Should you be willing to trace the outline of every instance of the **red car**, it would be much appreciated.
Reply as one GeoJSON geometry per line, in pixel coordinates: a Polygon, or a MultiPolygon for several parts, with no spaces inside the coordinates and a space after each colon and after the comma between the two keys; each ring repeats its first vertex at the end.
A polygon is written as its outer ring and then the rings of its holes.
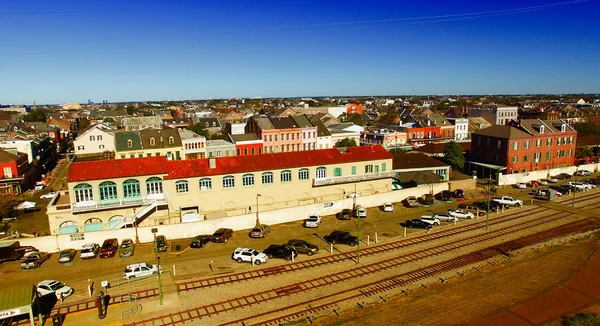
{"type": "Polygon", "coordinates": [[[103,243],[100,250],[100,255],[99,253],[100,258],[105,258],[114,257],[116,254],[118,250],[118,245],[119,247],[118,241],[115,237],[111,239],[106,239],[103,243]]]}

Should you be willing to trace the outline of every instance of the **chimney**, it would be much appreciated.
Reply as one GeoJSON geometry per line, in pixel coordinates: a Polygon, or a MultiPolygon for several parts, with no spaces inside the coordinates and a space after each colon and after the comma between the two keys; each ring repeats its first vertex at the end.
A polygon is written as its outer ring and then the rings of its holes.
{"type": "Polygon", "coordinates": [[[216,160],[213,156],[209,157],[209,169],[212,170],[216,169],[216,160]]]}

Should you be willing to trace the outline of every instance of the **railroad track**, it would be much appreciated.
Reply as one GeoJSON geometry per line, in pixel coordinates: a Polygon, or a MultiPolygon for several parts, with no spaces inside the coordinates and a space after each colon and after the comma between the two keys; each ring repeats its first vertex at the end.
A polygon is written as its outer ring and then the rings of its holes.
{"type": "MultiPolygon", "coordinates": [[[[378,272],[391,269],[407,263],[442,254],[454,250],[504,236],[512,233],[531,228],[552,222],[570,215],[570,213],[564,212],[546,218],[527,221],[518,225],[508,226],[504,228],[495,230],[451,243],[446,243],[441,245],[370,264],[359,266],[353,269],[297,283],[244,296],[179,312],[135,322],[127,325],[172,325],[215,315],[251,305],[281,299],[293,294],[310,291],[325,286],[329,286],[337,283],[344,282],[378,272]]],[[[590,225],[595,227],[600,226],[600,221],[595,219],[588,219],[583,221],[575,222],[562,227],[570,232],[583,229],[590,225]]],[[[514,243],[520,243],[512,241],[513,245],[502,250],[509,250],[515,248],[514,243]]],[[[233,322],[233,324],[242,322],[246,319],[233,322]]]]}
{"type": "Polygon", "coordinates": [[[558,227],[533,234],[514,240],[509,241],[422,268],[346,290],[323,296],[315,300],[303,301],[280,309],[276,309],[248,317],[220,324],[221,326],[230,325],[278,325],[326,310],[331,311],[336,308],[336,305],[343,302],[376,295],[380,293],[404,287],[423,280],[488,260],[500,255],[509,255],[512,251],[574,233],[589,231],[600,228],[600,220],[593,218],[588,218],[580,225],[581,220],[570,225],[558,227]],[[252,321],[279,313],[279,316],[259,321],[252,321]],[[296,309],[296,311],[281,316],[281,312],[296,309]],[[322,301],[329,301],[318,304],[322,301]]]}
{"type": "MultiPolygon", "coordinates": [[[[213,277],[176,283],[178,291],[186,291],[243,281],[267,277],[277,274],[294,271],[347,261],[350,258],[348,252],[343,252],[323,257],[276,266],[254,270],[216,276],[213,277]]],[[[411,246],[421,244],[428,241],[432,241],[469,232],[482,227],[486,223],[484,221],[474,223],[455,229],[451,229],[434,232],[423,235],[371,246],[360,250],[362,257],[405,248],[411,246]]],[[[527,216],[531,215],[532,211],[539,213],[550,211],[552,209],[544,208],[523,208],[517,213],[504,215],[490,220],[489,224],[494,225],[511,221],[527,216]]]]}

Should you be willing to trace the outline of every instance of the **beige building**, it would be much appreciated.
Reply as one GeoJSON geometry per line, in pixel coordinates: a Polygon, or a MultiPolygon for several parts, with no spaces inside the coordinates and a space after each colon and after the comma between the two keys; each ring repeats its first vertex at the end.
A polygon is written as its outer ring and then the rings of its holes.
{"type": "Polygon", "coordinates": [[[366,195],[391,191],[392,165],[392,155],[380,146],[366,146],[334,149],[226,157],[180,161],[169,161],[164,157],[148,157],[131,159],[84,162],[76,162],[70,165],[68,190],[52,200],[47,209],[52,234],[63,234],[121,228],[135,222],[142,226],[179,223],[188,216],[197,216],[201,219],[212,219],[254,212],[257,208],[262,211],[297,206],[342,199],[354,191],[366,195]]]}
{"type": "Polygon", "coordinates": [[[183,148],[180,135],[177,129],[147,129],[141,131],[121,132],[115,133],[115,147],[116,151],[115,156],[116,159],[149,157],[154,156],[165,156],[169,160],[178,160],[185,159],[183,152],[183,148]]]}
{"type": "Polygon", "coordinates": [[[95,125],[78,136],[74,141],[74,150],[76,155],[100,154],[107,151],[111,152],[115,151],[115,136],[111,133],[105,131],[101,129],[100,125],[95,125]]]}
{"type": "Polygon", "coordinates": [[[157,116],[143,116],[139,117],[129,117],[121,119],[121,124],[125,131],[138,131],[150,128],[159,129],[163,127],[163,122],[161,117],[157,116]]]}

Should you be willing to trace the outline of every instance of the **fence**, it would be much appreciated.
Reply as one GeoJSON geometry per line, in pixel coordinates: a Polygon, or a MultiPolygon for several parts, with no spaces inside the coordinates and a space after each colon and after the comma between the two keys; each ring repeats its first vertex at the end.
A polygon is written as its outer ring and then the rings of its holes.
{"type": "Polygon", "coordinates": [[[515,184],[519,182],[528,182],[532,180],[546,179],[547,177],[555,175],[562,173],[566,173],[572,175],[579,170],[587,170],[593,172],[598,170],[598,163],[594,163],[590,164],[584,164],[577,166],[549,169],[543,170],[509,174],[504,175],[501,172],[498,176],[498,186],[511,185],[515,184]]]}
{"type": "Polygon", "coordinates": [[[137,313],[141,312],[142,306],[138,303],[138,299],[137,295],[130,294],[127,301],[129,302],[133,302],[133,306],[132,308],[121,311],[121,322],[131,319],[133,315],[137,314],[137,313]]]}

